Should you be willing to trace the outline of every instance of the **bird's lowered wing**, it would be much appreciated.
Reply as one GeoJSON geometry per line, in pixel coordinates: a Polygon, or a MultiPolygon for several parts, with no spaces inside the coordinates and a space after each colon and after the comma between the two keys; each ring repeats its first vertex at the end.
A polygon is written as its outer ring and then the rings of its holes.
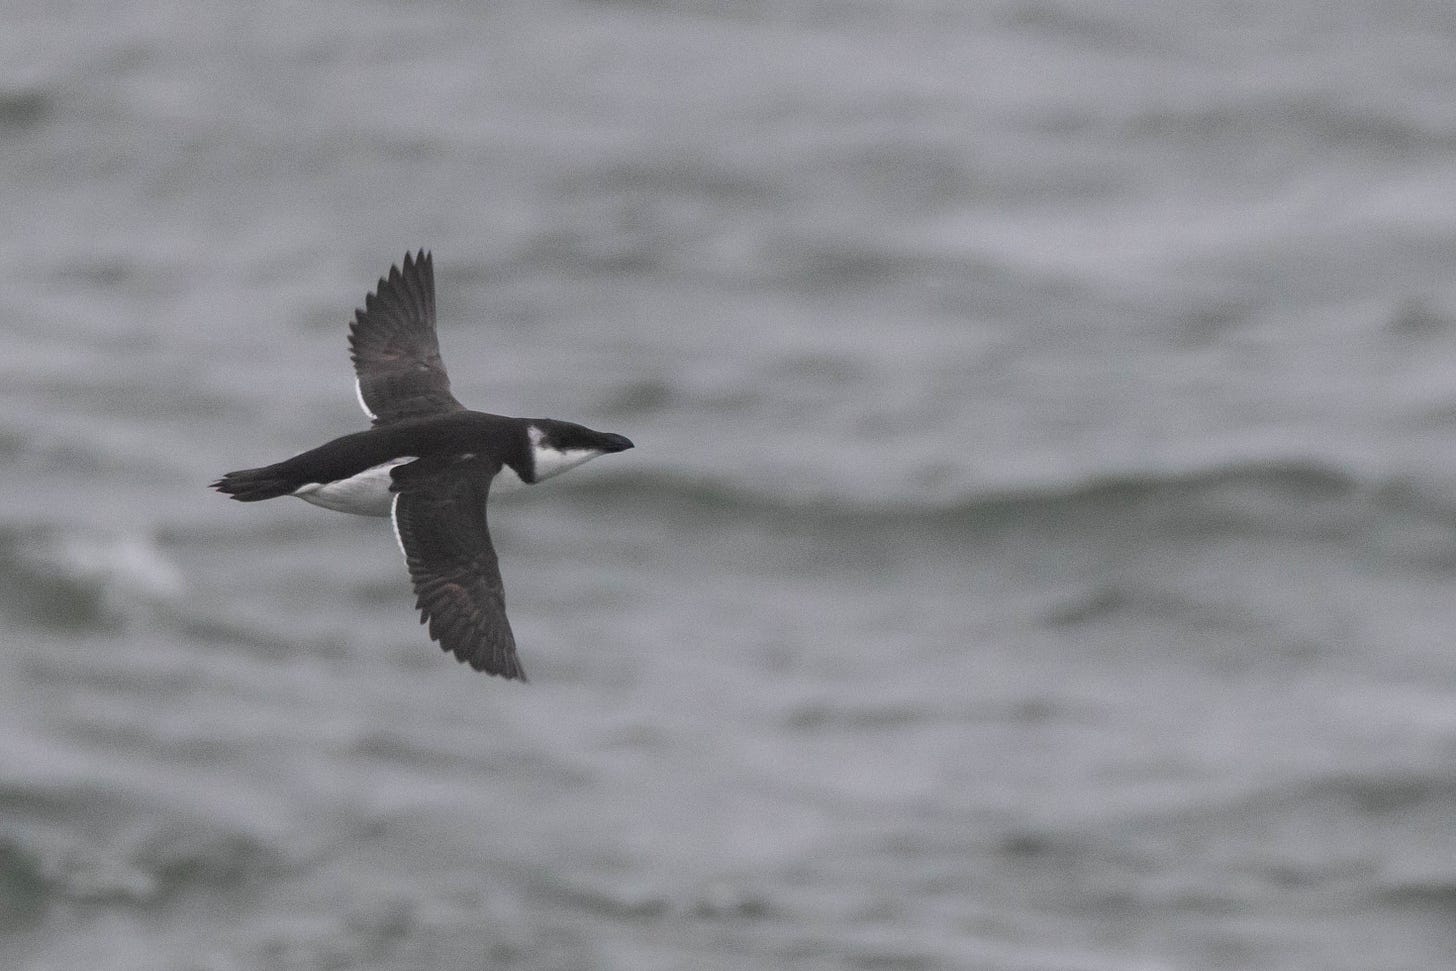
{"type": "Polygon", "coordinates": [[[436,333],[434,280],[431,254],[421,249],[416,256],[406,254],[401,268],[392,265],[387,278],[381,278],[375,291],[367,295],[365,308],[357,310],[348,337],[357,377],[356,389],[360,405],[376,425],[462,410],[463,406],[451,395],[448,376],[441,360],[436,333]]]}
{"type": "Polygon", "coordinates": [[[417,461],[394,470],[393,518],[396,533],[407,562],[423,623],[428,623],[429,636],[471,668],[508,679],[527,680],[516,653],[513,635],[506,615],[503,585],[487,526],[486,507],[491,477],[500,469],[478,458],[444,463],[417,461]]]}

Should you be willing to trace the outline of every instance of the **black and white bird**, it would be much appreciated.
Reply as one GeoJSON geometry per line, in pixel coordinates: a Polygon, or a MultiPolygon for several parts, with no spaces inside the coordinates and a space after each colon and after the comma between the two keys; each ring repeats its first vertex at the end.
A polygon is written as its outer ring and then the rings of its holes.
{"type": "Polygon", "coordinates": [[[272,465],[226,473],[211,486],[244,503],[291,495],[325,508],[361,515],[391,516],[429,636],[471,668],[508,679],[525,680],[506,613],[503,585],[487,525],[486,507],[490,490],[539,483],[598,456],[633,448],[630,439],[559,420],[513,418],[467,410],[452,394],[437,344],[432,254],[423,250],[391,268],[355,315],[349,337],[359,403],[374,426],[342,437],[272,465]]]}

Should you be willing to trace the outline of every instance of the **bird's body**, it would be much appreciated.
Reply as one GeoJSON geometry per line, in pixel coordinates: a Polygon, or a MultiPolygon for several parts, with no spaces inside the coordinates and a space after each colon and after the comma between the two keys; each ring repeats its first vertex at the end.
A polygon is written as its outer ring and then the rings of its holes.
{"type": "Polygon", "coordinates": [[[423,251],[383,278],[357,315],[350,334],[360,403],[375,426],[336,439],[272,465],[225,474],[212,487],[245,503],[291,495],[325,508],[360,515],[393,516],[396,535],[408,565],[422,618],[434,640],[479,671],[524,680],[504,607],[503,587],[486,523],[486,501],[491,489],[535,484],[597,456],[633,447],[625,437],[558,420],[514,418],[467,410],[451,395],[435,337],[433,272],[430,255],[423,251]]]}

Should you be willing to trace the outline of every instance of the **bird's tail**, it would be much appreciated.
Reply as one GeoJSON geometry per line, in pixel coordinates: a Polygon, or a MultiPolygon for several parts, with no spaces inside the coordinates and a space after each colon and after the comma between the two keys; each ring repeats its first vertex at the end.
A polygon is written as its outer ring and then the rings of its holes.
{"type": "Polygon", "coordinates": [[[209,486],[239,501],[248,502],[264,500],[291,494],[297,486],[289,476],[285,475],[279,465],[228,472],[209,486]]]}

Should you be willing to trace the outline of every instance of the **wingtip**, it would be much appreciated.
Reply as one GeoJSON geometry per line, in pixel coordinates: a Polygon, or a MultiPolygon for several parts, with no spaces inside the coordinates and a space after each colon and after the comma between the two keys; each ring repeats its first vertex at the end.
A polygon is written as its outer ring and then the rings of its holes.
{"type": "Polygon", "coordinates": [[[476,669],[508,681],[516,681],[525,685],[530,681],[518,661],[513,664],[501,665],[497,670],[493,670],[488,666],[482,666],[476,669]]]}
{"type": "Polygon", "coordinates": [[[529,683],[529,679],[519,663],[500,665],[493,665],[483,662],[478,663],[474,660],[468,660],[464,658],[458,658],[462,663],[466,663],[476,671],[508,681],[516,681],[524,684],[529,683]]]}

